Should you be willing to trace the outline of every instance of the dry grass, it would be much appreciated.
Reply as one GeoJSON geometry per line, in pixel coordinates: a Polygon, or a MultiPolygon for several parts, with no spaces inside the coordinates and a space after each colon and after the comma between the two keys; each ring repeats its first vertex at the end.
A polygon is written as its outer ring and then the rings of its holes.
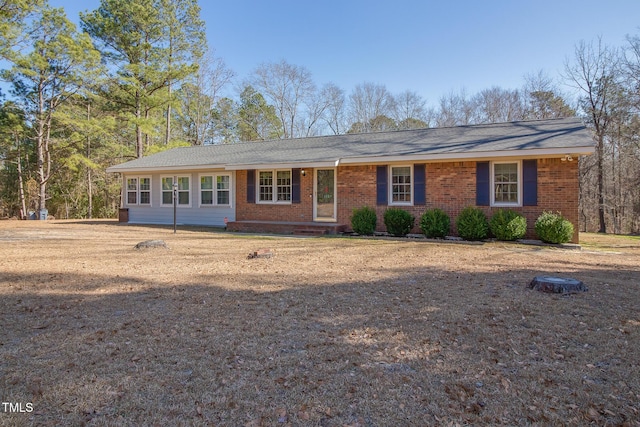
{"type": "Polygon", "coordinates": [[[200,230],[180,230],[175,236],[170,229],[119,225],[113,222],[75,223],[60,221],[2,221],[0,227],[0,395],[3,402],[33,402],[33,413],[0,413],[0,425],[74,425],[357,426],[450,425],[639,425],[640,413],[640,240],[583,235],[588,249],[577,251],[495,243],[481,245],[333,238],[284,238],[250,237],[200,230]],[[544,294],[527,289],[528,281],[540,273],[570,276],[585,281],[590,291],[570,296],[544,294]],[[147,239],[163,239],[171,249],[133,250],[134,244],[147,239]],[[247,260],[247,253],[263,248],[274,249],[276,257],[247,260]]]}

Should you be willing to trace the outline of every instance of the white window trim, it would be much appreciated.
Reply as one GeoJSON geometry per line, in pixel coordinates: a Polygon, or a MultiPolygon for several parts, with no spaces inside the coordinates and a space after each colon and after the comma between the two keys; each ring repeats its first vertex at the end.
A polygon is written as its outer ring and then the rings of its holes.
{"type": "Polygon", "coordinates": [[[495,161],[491,162],[490,173],[490,206],[497,207],[521,207],[522,205],[523,182],[522,175],[522,160],[511,160],[509,161],[495,161]],[[495,202],[495,170],[494,166],[497,164],[514,164],[514,162],[517,166],[518,186],[518,201],[514,203],[512,202],[495,202]]]}
{"type": "Polygon", "coordinates": [[[124,195],[125,205],[130,206],[141,206],[148,207],[152,206],[152,177],[144,175],[142,176],[126,176],[124,183],[124,195]],[[149,203],[141,203],[141,199],[140,194],[142,190],[140,189],[141,185],[141,179],[148,179],[150,184],[149,195],[149,203]],[[128,203],[128,193],[133,191],[128,189],[128,179],[137,179],[136,192],[136,203],[128,203]]]}
{"type": "MultiPolygon", "coordinates": [[[[177,203],[177,208],[190,208],[192,205],[193,196],[192,193],[192,184],[193,178],[190,174],[184,175],[160,175],[160,202],[161,206],[166,207],[173,207],[173,200],[171,204],[163,203],[163,193],[165,192],[162,187],[162,182],[163,178],[170,178],[172,179],[176,178],[176,181],[181,178],[189,178],[189,186],[188,190],[186,190],[189,194],[189,204],[183,204],[177,203]]],[[[172,195],[172,201],[173,199],[173,187],[171,191],[172,195]]],[[[180,191],[185,191],[184,189],[180,191]]]]}
{"type": "Polygon", "coordinates": [[[127,176],[126,178],[125,176],[124,187],[124,199],[126,203],[126,205],[133,206],[138,205],[139,199],[139,178],[136,176],[127,176]],[[129,181],[135,179],[136,181],[136,189],[134,190],[129,189],[129,181]],[[129,202],[129,194],[135,192],[136,198],[136,202],[134,203],[129,202]]]}
{"type": "Polygon", "coordinates": [[[203,208],[220,207],[233,207],[233,179],[232,174],[228,172],[223,173],[203,173],[199,174],[198,179],[198,197],[199,207],[203,208]],[[229,179],[229,204],[217,204],[217,177],[226,175],[229,179]],[[201,177],[208,177],[212,177],[212,187],[213,197],[212,204],[202,204],[202,198],[201,177]]]}
{"type": "Polygon", "coordinates": [[[281,204],[288,205],[292,204],[292,200],[284,201],[277,201],[277,172],[283,171],[287,171],[290,173],[290,177],[291,185],[290,183],[291,193],[293,190],[293,174],[292,169],[262,169],[256,171],[256,181],[255,186],[256,192],[255,199],[257,204],[281,204]],[[260,200],[260,172],[272,172],[272,200],[260,200]]]}
{"type": "Polygon", "coordinates": [[[397,165],[389,165],[388,174],[388,206],[414,206],[414,172],[412,164],[399,164],[397,165]],[[410,170],[410,202],[393,202],[393,168],[404,168],[408,167],[410,170]]]}

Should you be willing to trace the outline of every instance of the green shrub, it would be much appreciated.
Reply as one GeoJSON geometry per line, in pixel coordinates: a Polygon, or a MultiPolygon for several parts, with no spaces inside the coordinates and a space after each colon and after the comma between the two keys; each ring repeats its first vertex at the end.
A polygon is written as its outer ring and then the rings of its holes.
{"type": "Polygon", "coordinates": [[[544,242],[557,244],[569,242],[573,236],[574,229],[573,224],[563,217],[562,217],[560,213],[555,214],[551,212],[543,212],[536,221],[535,226],[535,230],[538,237],[544,242]]]}
{"type": "Polygon", "coordinates": [[[490,228],[491,232],[498,240],[509,241],[520,239],[526,234],[527,222],[525,217],[511,210],[504,210],[502,209],[495,212],[491,218],[490,223],[490,228]]]}
{"type": "Polygon", "coordinates": [[[364,235],[372,235],[376,229],[377,217],[375,210],[366,206],[359,209],[354,209],[352,215],[351,220],[351,224],[353,231],[359,234],[364,235]]]}
{"type": "Polygon", "coordinates": [[[398,208],[390,208],[385,211],[384,218],[384,223],[387,229],[387,232],[394,236],[402,237],[407,235],[412,229],[415,219],[410,213],[398,208]]]}
{"type": "Polygon", "coordinates": [[[483,211],[475,207],[470,206],[464,209],[463,209],[456,219],[456,225],[459,236],[466,240],[480,240],[484,239],[488,236],[489,226],[486,216],[483,211]]]}
{"type": "Polygon", "coordinates": [[[421,217],[420,222],[420,227],[424,235],[429,238],[444,238],[449,233],[450,225],[450,218],[443,210],[436,208],[427,210],[421,217]]]}

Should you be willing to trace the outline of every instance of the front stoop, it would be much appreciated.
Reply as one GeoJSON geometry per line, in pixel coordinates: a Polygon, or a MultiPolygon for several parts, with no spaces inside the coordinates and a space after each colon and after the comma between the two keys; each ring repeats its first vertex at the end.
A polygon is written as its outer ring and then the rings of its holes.
{"type": "Polygon", "coordinates": [[[297,222],[275,221],[235,221],[227,223],[227,230],[236,232],[259,233],[288,234],[309,236],[330,235],[336,235],[346,230],[345,224],[317,222],[297,222]]]}
{"type": "MultiPolygon", "coordinates": [[[[331,231],[321,227],[317,227],[313,228],[297,228],[293,230],[293,234],[295,235],[308,236],[318,236],[328,234],[332,234],[327,231],[331,231]]],[[[332,233],[335,234],[337,233],[332,233]]]]}

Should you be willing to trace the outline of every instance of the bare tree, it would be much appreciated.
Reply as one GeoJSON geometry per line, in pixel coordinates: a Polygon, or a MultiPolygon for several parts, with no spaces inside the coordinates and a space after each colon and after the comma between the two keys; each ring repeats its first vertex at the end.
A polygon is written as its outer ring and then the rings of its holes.
{"type": "Polygon", "coordinates": [[[305,137],[318,135],[322,130],[320,123],[326,116],[325,112],[332,108],[335,101],[334,97],[336,85],[332,84],[327,84],[319,91],[312,92],[304,101],[304,108],[298,128],[300,133],[305,137]]]}
{"type": "Polygon", "coordinates": [[[620,167],[619,171],[622,176],[619,182],[624,186],[621,196],[627,208],[627,214],[625,219],[628,224],[628,231],[635,233],[640,233],[640,36],[629,36],[622,57],[622,73],[627,91],[625,98],[628,104],[629,114],[627,114],[628,120],[624,127],[624,143],[621,147],[620,153],[621,161],[626,163],[625,167],[620,167]]]}
{"type": "Polygon", "coordinates": [[[596,143],[597,169],[597,196],[599,227],[599,232],[606,233],[605,206],[605,170],[604,166],[606,138],[610,128],[612,117],[611,113],[613,97],[617,84],[617,71],[619,59],[618,51],[603,44],[600,38],[596,44],[581,42],[576,46],[573,63],[566,62],[565,67],[566,78],[570,85],[579,91],[581,108],[586,116],[586,120],[592,127],[595,135],[596,143]]]}
{"type": "Polygon", "coordinates": [[[267,101],[274,106],[282,125],[283,133],[283,138],[290,138],[302,136],[309,131],[300,132],[301,116],[306,105],[312,104],[316,89],[310,71],[304,67],[293,65],[282,60],[277,63],[266,63],[259,66],[253,73],[251,81],[257,90],[264,95],[267,101]]]}
{"type": "Polygon", "coordinates": [[[187,83],[183,84],[181,92],[181,106],[180,119],[187,138],[193,145],[201,145],[213,142],[212,130],[215,126],[215,112],[223,89],[235,78],[235,73],[227,67],[223,59],[215,55],[215,50],[211,49],[199,60],[199,68],[197,74],[187,83]]]}
{"type": "Polygon", "coordinates": [[[630,100],[636,113],[640,113],[640,36],[629,36],[627,39],[627,46],[623,53],[622,60],[623,73],[626,80],[626,85],[630,88],[629,95],[630,100]]]}
{"type": "Polygon", "coordinates": [[[525,118],[525,107],[521,93],[517,90],[510,90],[495,86],[484,90],[473,97],[471,104],[474,108],[474,123],[494,123],[521,120],[525,118]]]}
{"type": "Polygon", "coordinates": [[[458,93],[451,92],[439,99],[439,108],[436,114],[436,127],[447,127],[473,124],[474,112],[475,108],[472,102],[468,97],[465,90],[463,89],[458,93]]]}
{"type": "Polygon", "coordinates": [[[372,131],[372,123],[382,116],[387,117],[391,116],[393,112],[394,102],[393,97],[384,85],[378,85],[370,82],[366,82],[356,86],[349,97],[349,108],[352,125],[352,129],[361,132],[368,132],[372,131]]]}
{"type": "Polygon", "coordinates": [[[323,89],[324,95],[328,103],[323,116],[324,120],[334,135],[344,134],[348,128],[348,124],[346,116],[346,100],[344,90],[332,83],[328,83],[323,89]]]}
{"type": "Polygon", "coordinates": [[[394,106],[393,117],[397,123],[399,129],[404,129],[423,128],[429,126],[426,102],[417,92],[408,90],[394,96],[394,106]]]}

